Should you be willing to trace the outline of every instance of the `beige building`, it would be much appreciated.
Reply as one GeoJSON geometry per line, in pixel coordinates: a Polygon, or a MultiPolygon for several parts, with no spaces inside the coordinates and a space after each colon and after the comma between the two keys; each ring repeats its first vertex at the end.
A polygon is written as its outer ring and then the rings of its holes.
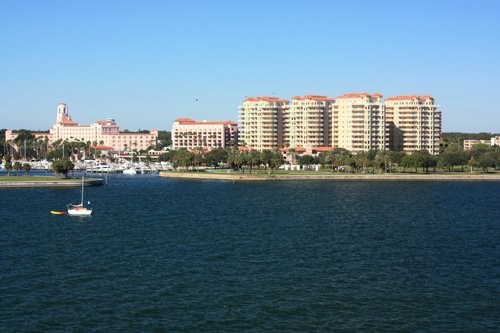
{"type": "Polygon", "coordinates": [[[337,97],[333,105],[331,131],[331,145],[334,147],[344,148],[354,153],[376,149],[383,150],[387,148],[388,142],[386,138],[385,123],[385,110],[381,94],[355,93],[342,95],[337,97]]]}
{"type": "Polygon", "coordinates": [[[304,97],[298,96],[294,96],[289,106],[283,109],[283,145],[286,147],[318,147],[331,146],[330,137],[330,119],[332,107],[335,99],[324,96],[310,95],[305,95],[304,97]]]}
{"type": "Polygon", "coordinates": [[[243,105],[239,107],[239,144],[242,145],[244,144],[250,148],[259,150],[272,149],[283,147],[283,113],[288,107],[289,101],[274,97],[251,97],[243,100],[243,105]]]}
{"type": "Polygon", "coordinates": [[[236,123],[231,121],[221,122],[206,122],[208,121],[197,122],[189,118],[179,118],[174,121],[172,128],[172,145],[173,149],[185,148],[190,149],[200,147],[211,149],[220,147],[224,148],[230,145],[237,145],[238,141],[238,128],[236,123]]]}
{"type": "Polygon", "coordinates": [[[463,145],[464,143],[464,150],[469,150],[471,149],[473,145],[480,144],[484,144],[492,146],[500,146],[500,136],[495,136],[488,140],[475,140],[471,139],[467,140],[464,140],[463,145]]]}
{"type": "MultiPolygon", "coordinates": [[[[108,146],[111,150],[121,151],[126,150],[145,150],[152,146],[156,145],[158,134],[158,130],[152,130],[146,133],[136,133],[120,132],[118,124],[112,119],[96,121],[90,125],[81,125],[73,121],[68,111],[66,104],[60,103],[57,109],[57,113],[56,122],[50,130],[49,128],[49,133],[38,133],[38,136],[47,137],[49,145],[59,140],[90,142],[93,145],[108,146]]],[[[11,139],[16,137],[16,134],[9,131],[11,139]]]]}
{"type": "Polygon", "coordinates": [[[297,96],[293,97],[291,102],[274,97],[265,97],[247,98],[239,108],[240,144],[244,143],[247,147],[259,150],[290,147],[320,147],[324,146],[344,148],[354,153],[371,150],[396,150],[408,152],[425,149],[432,154],[439,154],[439,143],[441,136],[441,112],[431,96],[399,96],[388,98],[384,102],[382,94],[352,93],[338,96],[335,100],[324,96],[307,95],[303,97],[297,96]]]}
{"type": "Polygon", "coordinates": [[[442,124],[441,111],[438,110],[433,97],[429,96],[424,96],[411,95],[407,96],[398,96],[385,99],[386,118],[387,128],[386,127],[387,134],[390,138],[389,145],[389,149],[398,151],[411,152],[421,150],[425,150],[434,155],[439,155],[439,146],[441,135],[441,128],[442,124]]]}

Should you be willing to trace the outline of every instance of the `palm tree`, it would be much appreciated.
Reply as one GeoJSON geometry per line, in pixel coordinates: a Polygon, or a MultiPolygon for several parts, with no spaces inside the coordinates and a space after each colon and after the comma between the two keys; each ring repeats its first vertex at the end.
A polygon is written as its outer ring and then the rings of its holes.
{"type": "Polygon", "coordinates": [[[253,166],[256,165],[260,165],[261,161],[261,154],[257,151],[253,150],[249,152],[248,157],[248,161],[250,164],[250,173],[252,173],[253,166]]]}
{"type": "Polygon", "coordinates": [[[18,176],[19,169],[20,171],[22,168],[22,164],[18,161],[17,161],[13,164],[13,168],[16,172],[16,176],[18,176]]]}
{"type": "Polygon", "coordinates": [[[329,163],[331,166],[330,171],[333,172],[334,167],[337,155],[333,152],[335,151],[331,151],[327,153],[326,152],[325,159],[325,163],[329,163]]]}
{"type": "Polygon", "coordinates": [[[387,170],[387,164],[389,159],[388,152],[384,150],[379,150],[376,155],[375,158],[375,163],[378,167],[382,169],[383,167],[383,169],[384,174],[387,170]]]}
{"type": "Polygon", "coordinates": [[[10,176],[10,172],[12,169],[11,156],[9,154],[5,154],[4,157],[4,169],[7,170],[7,175],[10,176]]]}
{"type": "Polygon", "coordinates": [[[27,176],[31,170],[31,165],[29,163],[25,163],[24,165],[23,163],[23,169],[25,172],[27,176]]]}

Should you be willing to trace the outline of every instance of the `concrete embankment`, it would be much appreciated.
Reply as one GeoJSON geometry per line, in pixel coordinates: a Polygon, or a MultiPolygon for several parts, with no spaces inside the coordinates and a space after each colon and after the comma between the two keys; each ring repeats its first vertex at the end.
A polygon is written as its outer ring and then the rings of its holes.
{"type": "Polygon", "coordinates": [[[242,174],[232,173],[234,174],[215,174],[211,173],[189,172],[160,172],[160,177],[172,178],[189,179],[197,179],[195,180],[204,179],[220,180],[243,181],[247,180],[256,181],[263,181],[276,180],[277,178],[269,176],[242,174]]]}
{"type": "Polygon", "coordinates": [[[366,180],[373,181],[382,180],[401,181],[405,180],[416,181],[436,181],[451,180],[455,181],[459,180],[468,181],[500,181],[500,175],[496,174],[488,175],[467,175],[463,174],[459,175],[431,174],[383,174],[379,175],[369,174],[321,174],[317,175],[313,174],[309,175],[255,175],[231,173],[232,174],[224,174],[177,172],[161,172],[159,176],[168,178],[191,179],[197,179],[201,180],[205,179],[216,180],[245,181],[299,180],[366,180]]]}
{"type": "MultiPolygon", "coordinates": [[[[23,188],[46,187],[80,187],[82,183],[78,178],[74,180],[54,180],[20,181],[0,181],[0,188],[23,188]]],[[[86,179],[84,182],[84,186],[96,186],[103,185],[104,183],[103,179],[86,179]]]]}

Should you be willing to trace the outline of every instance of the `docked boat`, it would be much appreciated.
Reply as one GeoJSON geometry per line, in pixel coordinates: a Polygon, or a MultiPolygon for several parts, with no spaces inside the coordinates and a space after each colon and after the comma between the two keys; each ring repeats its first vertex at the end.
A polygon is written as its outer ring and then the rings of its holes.
{"type": "Polygon", "coordinates": [[[135,168],[131,167],[130,168],[123,171],[123,174],[130,175],[135,175],[137,174],[137,170],[136,172],[135,168]]]}
{"type": "MultiPolygon", "coordinates": [[[[92,213],[92,208],[84,206],[84,176],[82,176],[81,200],[81,204],[67,204],[67,213],[68,215],[79,216],[90,216],[92,213]]],[[[90,201],[89,200],[88,205],[90,205],[90,201]]]]}

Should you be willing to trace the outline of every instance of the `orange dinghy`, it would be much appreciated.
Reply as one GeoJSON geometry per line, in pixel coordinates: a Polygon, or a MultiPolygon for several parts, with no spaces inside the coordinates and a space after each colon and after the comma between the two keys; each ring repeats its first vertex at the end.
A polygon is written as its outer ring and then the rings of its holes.
{"type": "Polygon", "coordinates": [[[66,212],[56,211],[50,211],[51,214],[56,215],[62,215],[67,214],[66,212]]]}

